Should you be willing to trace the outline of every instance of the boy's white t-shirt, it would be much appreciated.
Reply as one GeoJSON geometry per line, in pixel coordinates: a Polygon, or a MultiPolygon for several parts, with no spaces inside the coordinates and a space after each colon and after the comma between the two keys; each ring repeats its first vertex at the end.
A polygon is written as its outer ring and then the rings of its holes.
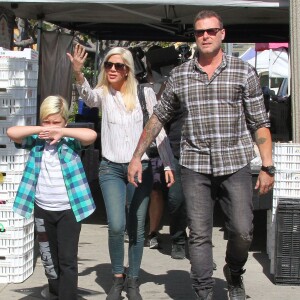
{"type": "Polygon", "coordinates": [[[71,207],[64,180],[59,159],[56,145],[51,145],[47,142],[46,142],[44,150],[42,157],[40,174],[39,175],[36,188],[35,203],[40,207],[45,210],[56,211],[60,211],[64,210],[71,209],[71,207]]]}

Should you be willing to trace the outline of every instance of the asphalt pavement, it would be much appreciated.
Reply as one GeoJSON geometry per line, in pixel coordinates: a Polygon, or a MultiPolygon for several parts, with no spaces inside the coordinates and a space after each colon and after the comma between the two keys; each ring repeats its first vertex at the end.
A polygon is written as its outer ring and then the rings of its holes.
{"type": "MultiPolygon", "coordinates": [[[[162,248],[158,250],[144,248],[144,252],[140,275],[140,290],[144,300],[166,299],[185,300],[191,300],[195,299],[189,276],[190,264],[188,259],[180,260],[175,260],[170,257],[171,247],[168,231],[169,227],[165,224],[160,232],[161,244],[162,248]]],[[[94,223],[83,224],[79,246],[79,285],[78,292],[80,300],[87,299],[104,300],[110,288],[112,277],[107,241],[107,225],[94,223]]],[[[247,299],[264,300],[292,300],[299,299],[300,287],[288,285],[275,285],[270,271],[270,262],[265,250],[265,243],[261,240],[258,232],[255,241],[249,256],[244,277],[247,299]]],[[[31,300],[46,299],[47,293],[47,282],[36,245],[35,249],[34,270],[33,274],[22,283],[8,283],[0,284],[0,299],[6,299],[31,300]]],[[[226,283],[223,274],[224,257],[226,242],[223,238],[223,234],[221,226],[216,226],[213,233],[214,253],[214,259],[217,265],[217,269],[214,273],[215,282],[214,293],[214,300],[220,300],[227,299],[226,283]]],[[[127,299],[125,291],[122,296],[127,299]]]]}

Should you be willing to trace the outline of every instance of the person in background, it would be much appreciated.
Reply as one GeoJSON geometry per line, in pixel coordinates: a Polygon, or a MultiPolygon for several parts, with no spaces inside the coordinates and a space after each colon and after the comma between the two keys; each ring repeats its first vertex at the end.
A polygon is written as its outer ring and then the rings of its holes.
{"type": "Polygon", "coordinates": [[[149,218],[149,230],[145,240],[145,246],[151,249],[160,249],[161,247],[160,242],[159,231],[162,217],[164,209],[164,192],[165,188],[164,175],[164,167],[162,162],[159,156],[150,158],[152,168],[153,178],[153,183],[148,210],[149,218]]]}
{"type": "Polygon", "coordinates": [[[170,233],[172,245],[171,252],[171,257],[174,259],[184,259],[186,256],[185,246],[187,237],[186,232],[187,224],[187,220],[185,198],[182,187],[180,172],[179,157],[180,159],[180,148],[181,134],[184,118],[184,111],[181,107],[176,110],[174,117],[170,121],[166,123],[165,128],[173,152],[174,158],[173,164],[174,164],[175,183],[168,189],[167,200],[168,207],[168,211],[170,218],[170,233]]]}
{"type": "MultiPolygon", "coordinates": [[[[101,66],[98,84],[93,90],[82,73],[82,69],[87,56],[84,47],[76,44],[73,55],[67,54],[72,64],[78,90],[81,97],[88,107],[99,107],[102,115],[101,126],[101,138],[102,158],[99,171],[99,179],[107,214],[108,228],[109,252],[112,264],[113,284],[107,296],[106,300],[121,300],[126,277],[127,285],[127,295],[130,300],[138,300],[142,299],[139,289],[138,280],[144,245],[144,229],[147,210],[152,184],[152,172],[149,157],[145,154],[142,158],[142,165],[144,181],[137,186],[129,183],[127,177],[128,165],[143,129],[143,114],[137,94],[137,82],[135,78],[133,57],[128,49],[117,47],[110,50],[106,55],[101,66]],[[128,262],[129,266],[125,276],[124,259],[124,235],[126,223],[126,205],[128,214],[127,219],[127,229],[129,237],[128,262]]],[[[173,156],[165,131],[161,130],[156,140],[159,153],[166,169],[166,181],[169,187],[174,183],[172,160],[173,156]]],[[[153,89],[144,87],[147,110],[151,116],[153,107],[157,102],[153,89]]]]}
{"type": "MultiPolygon", "coordinates": [[[[180,154],[180,144],[183,115],[182,109],[178,109],[174,118],[164,126],[169,139],[174,158],[173,162],[175,169],[175,183],[168,189],[166,189],[163,173],[163,165],[159,156],[152,158],[151,159],[153,174],[153,179],[154,183],[150,198],[149,211],[149,233],[146,239],[146,245],[152,249],[160,248],[158,232],[164,209],[165,194],[167,198],[167,207],[169,216],[170,224],[169,228],[170,232],[172,246],[171,247],[171,257],[174,259],[184,259],[186,256],[185,250],[186,234],[186,229],[187,225],[185,203],[184,197],[181,186],[181,182],[178,165],[178,161],[180,154]]],[[[161,82],[156,82],[152,74],[151,64],[146,54],[147,84],[152,87],[156,94],[158,102],[166,85],[166,78],[162,78],[161,82]]],[[[147,55],[150,51],[161,49],[160,46],[155,45],[148,49],[147,55]]]]}
{"type": "MultiPolygon", "coordinates": [[[[164,167],[161,159],[160,159],[158,151],[157,152],[153,151],[152,156],[150,158],[152,169],[153,179],[153,183],[152,190],[150,195],[149,208],[148,206],[149,226],[148,233],[145,240],[145,246],[151,249],[157,249],[161,248],[160,244],[159,231],[164,209],[164,192],[166,189],[166,184],[164,180],[164,167]]],[[[146,77],[143,86],[147,86],[152,88],[156,95],[157,100],[159,100],[162,84],[155,81],[152,75],[151,65],[146,55],[146,77]]],[[[154,50],[161,49],[161,47],[157,45],[153,45],[148,49],[147,54],[154,50]]]]}
{"type": "Polygon", "coordinates": [[[229,299],[234,300],[246,300],[246,294],[242,276],[245,272],[244,267],[247,261],[248,253],[253,237],[253,208],[252,197],[253,193],[250,163],[254,156],[252,133],[258,147],[262,160],[262,166],[255,187],[262,194],[266,193],[273,187],[275,170],[272,159],[272,142],[269,128],[270,122],[266,113],[262,92],[256,71],[252,66],[235,57],[227,55],[222,51],[222,42],[225,37],[225,31],[221,17],[216,12],[204,10],[198,13],[194,22],[194,33],[198,51],[197,57],[173,69],[161,98],[143,132],[128,168],[128,180],[135,185],[142,182],[141,164],[140,162],[142,155],[160,130],[172,117],[181,104],[185,112],[180,149],[181,180],[186,203],[189,232],[189,248],[191,267],[191,280],[197,299],[211,300],[213,296],[214,279],[212,278],[213,270],[212,239],[214,201],[218,198],[225,216],[225,223],[228,233],[228,239],[225,259],[226,263],[223,270],[228,286],[229,299]],[[138,179],[136,184],[134,178],[138,179]]]}
{"type": "Polygon", "coordinates": [[[30,150],[29,157],[14,201],[13,210],[24,217],[29,218],[34,210],[34,218],[42,261],[49,284],[49,294],[51,300],[58,299],[73,300],[77,299],[78,269],[77,257],[79,237],[81,229],[81,221],[94,212],[95,206],[80,157],[78,153],[82,146],[87,146],[93,143],[98,135],[94,130],[86,128],[66,128],[68,117],[68,105],[65,99],[60,96],[49,96],[42,103],[40,109],[40,126],[15,126],[8,129],[7,134],[15,143],[16,147],[30,150]]]}

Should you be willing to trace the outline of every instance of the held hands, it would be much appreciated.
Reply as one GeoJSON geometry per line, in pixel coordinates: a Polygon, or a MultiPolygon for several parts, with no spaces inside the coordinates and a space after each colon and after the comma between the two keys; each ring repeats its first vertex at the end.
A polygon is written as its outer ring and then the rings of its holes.
{"type": "Polygon", "coordinates": [[[274,184],[274,176],[271,176],[267,173],[263,171],[260,171],[255,187],[255,189],[259,191],[259,194],[265,194],[268,192],[273,188],[274,184]]]}
{"type": "Polygon", "coordinates": [[[63,128],[61,127],[43,127],[38,136],[40,139],[51,140],[50,145],[53,145],[59,142],[60,140],[64,135],[63,134],[63,128]]]}
{"type": "Polygon", "coordinates": [[[74,73],[80,73],[82,68],[83,68],[85,62],[88,55],[88,53],[86,53],[85,49],[82,45],[78,44],[75,45],[74,50],[73,57],[70,53],[66,53],[69,58],[72,64],[74,73]]]}

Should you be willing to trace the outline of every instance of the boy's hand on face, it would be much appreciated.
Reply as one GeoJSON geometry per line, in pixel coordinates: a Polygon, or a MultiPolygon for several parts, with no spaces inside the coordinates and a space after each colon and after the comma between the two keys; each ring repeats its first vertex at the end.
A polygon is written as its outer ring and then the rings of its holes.
{"type": "Polygon", "coordinates": [[[59,127],[45,127],[39,134],[38,136],[40,139],[51,140],[50,145],[54,145],[54,144],[58,143],[63,136],[63,128],[59,127]]]}

